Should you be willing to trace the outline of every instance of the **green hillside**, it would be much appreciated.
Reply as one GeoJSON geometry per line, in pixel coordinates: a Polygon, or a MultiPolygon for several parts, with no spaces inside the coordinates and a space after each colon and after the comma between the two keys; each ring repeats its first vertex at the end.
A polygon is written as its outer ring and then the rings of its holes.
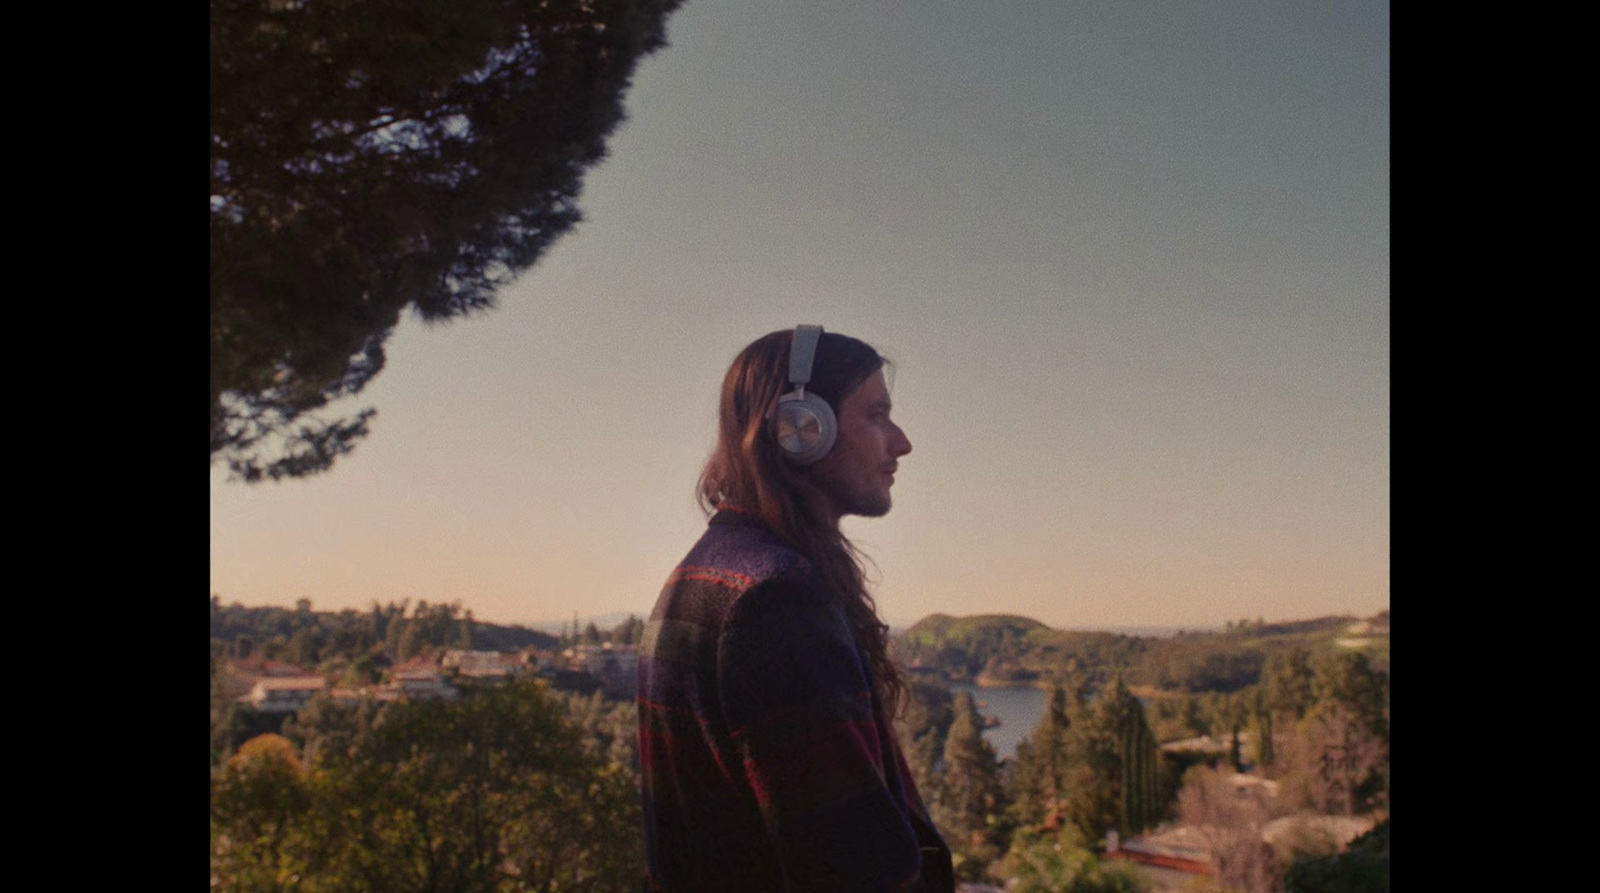
{"type": "Polygon", "coordinates": [[[1375,669],[1387,671],[1389,660],[1389,611],[1371,617],[1335,616],[1284,622],[1241,621],[1217,632],[1186,632],[1170,637],[1137,636],[1100,631],[1056,630],[1032,618],[1002,614],[955,617],[939,613],[922,619],[895,638],[896,655],[915,676],[980,685],[1055,684],[1076,676],[1096,688],[1118,671],[1129,685],[1171,693],[1234,692],[1259,682],[1263,668],[1272,655],[1298,648],[1313,654],[1354,650],[1364,653],[1375,669]]]}
{"type": "Polygon", "coordinates": [[[1023,636],[1036,630],[1049,630],[1047,626],[1033,619],[1016,615],[997,614],[966,617],[954,617],[944,614],[933,614],[919,621],[902,634],[903,638],[930,647],[940,647],[951,642],[1004,634],[1023,636]]]}

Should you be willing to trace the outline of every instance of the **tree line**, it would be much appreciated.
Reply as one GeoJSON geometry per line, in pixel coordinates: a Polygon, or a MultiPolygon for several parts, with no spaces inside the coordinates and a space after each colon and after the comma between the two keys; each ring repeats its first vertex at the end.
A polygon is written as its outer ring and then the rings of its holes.
{"type": "MultiPolygon", "coordinates": [[[[1133,688],[1197,694],[1238,692],[1261,682],[1268,660],[1296,648],[1319,654],[1344,650],[1340,642],[1358,618],[1341,616],[1280,623],[1241,620],[1220,631],[1183,631],[1168,637],[1124,635],[1113,632],[1053,629],[1029,618],[1010,615],[987,615],[959,618],[936,614],[919,621],[895,638],[896,658],[916,672],[954,682],[994,685],[1052,685],[1081,674],[1094,686],[1106,685],[1115,671],[1133,688]]],[[[1388,610],[1366,621],[1384,631],[1366,641],[1362,648],[1377,669],[1388,670],[1388,610]]]]}
{"type": "MultiPolygon", "coordinates": [[[[1212,829],[1223,882],[1246,893],[1281,890],[1295,866],[1320,857],[1296,889],[1310,893],[1353,863],[1370,874],[1388,851],[1337,861],[1326,842],[1297,840],[1275,851],[1260,842],[1267,822],[1295,812],[1341,815],[1388,811],[1389,674],[1364,652],[1291,646],[1271,652],[1253,683],[1233,691],[1150,692],[1138,697],[1124,675],[1132,661],[1111,665],[1102,682],[1094,666],[1078,665],[1050,690],[1042,720],[1011,759],[999,760],[983,736],[984,720],[970,695],[952,692],[938,675],[916,670],[896,728],[919,788],[956,854],[958,876],[974,882],[1016,878],[1021,890],[1135,891],[1141,879],[1102,852],[1108,830],[1126,839],[1175,819],[1212,829]],[[1234,796],[1240,771],[1273,783],[1279,793],[1257,801],[1234,796]],[[1162,745],[1203,734],[1224,745],[1219,752],[1168,751],[1162,745]]],[[[360,850],[397,860],[403,852],[435,852],[404,876],[383,877],[384,889],[424,889],[448,876],[456,889],[547,889],[523,878],[549,878],[533,853],[507,857],[469,878],[460,866],[542,840],[570,849],[588,881],[564,877],[562,889],[631,889],[636,880],[637,715],[631,702],[529,682],[477,689],[467,683],[460,703],[342,704],[322,697],[277,727],[217,729],[217,700],[213,712],[213,867],[225,889],[266,889],[290,875],[321,878],[310,889],[356,889],[378,881],[360,850]],[[521,838],[454,837],[458,822],[500,822],[500,813],[475,812],[446,793],[452,787],[509,809],[562,810],[576,825],[521,838]],[[339,803],[385,829],[333,842],[326,814],[339,803]],[[379,812],[401,802],[428,804],[434,798],[464,812],[439,811],[378,821],[379,812]],[[529,785],[588,792],[577,799],[530,791],[529,785]],[[590,845],[612,847],[606,858],[582,855],[590,845]],[[503,727],[481,711],[505,711],[503,727]]],[[[285,655],[310,647],[321,671],[349,673],[362,655],[395,658],[408,640],[436,650],[474,640],[487,629],[455,605],[374,605],[367,613],[225,607],[213,598],[213,666],[245,638],[285,655]]],[[[574,621],[552,644],[637,641],[644,623],[631,616],[608,631],[574,621]]],[[[987,640],[1003,652],[1008,633],[987,640]]],[[[984,640],[964,646],[981,653],[984,640]]]]}
{"type": "Polygon", "coordinates": [[[240,891],[473,891],[635,890],[644,868],[635,777],[627,766],[587,745],[567,706],[537,681],[518,681],[476,691],[456,702],[424,701],[345,705],[321,698],[286,727],[284,735],[266,734],[246,741],[213,776],[211,794],[211,872],[217,889],[240,891]]]}
{"type": "Polygon", "coordinates": [[[213,661],[234,658],[262,658],[286,662],[350,684],[373,684],[390,665],[444,649],[516,651],[526,648],[553,649],[562,643],[558,637],[522,626],[480,622],[459,601],[444,603],[405,600],[383,604],[374,600],[367,610],[315,611],[309,599],[300,599],[294,608],[223,605],[219,595],[211,599],[211,646],[213,661]]]}
{"type": "MultiPolygon", "coordinates": [[[[367,610],[315,611],[310,600],[300,599],[294,608],[224,605],[219,595],[211,596],[211,763],[214,770],[243,742],[262,733],[283,731],[284,715],[258,713],[237,703],[239,681],[228,674],[229,663],[259,659],[280,661],[322,677],[331,685],[372,686],[385,681],[392,666],[421,657],[436,658],[448,649],[513,652],[525,649],[557,650],[573,644],[636,643],[642,634],[643,621],[631,615],[611,629],[600,630],[591,622],[580,629],[577,623],[557,636],[519,625],[504,625],[477,621],[459,602],[431,603],[426,601],[372,602],[367,610]]],[[[558,698],[573,689],[585,697],[597,687],[575,674],[562,674],[554,681],[558,698]]]]}
{"type": "Polygon", "coordinates": [[[1128,837],[1154,826],[1165,815],[1170,783],[1162,779],[1159,752],[1140,701],[1116,678],[1107,689],[1092,694],[1081,677],[1072,684],[1056,687],[1039,725],[1013,758],[1001,761],[983,735],[985,723],[972,696],[926,680],[914,681],[896,728],[913,774],[935,821],[954,851],[957,876],[963,880],[993,882],[1026,874],[1039,859],[1053,857],[1063,843],[1082,856],[1072,874],[1083,891],[1134,889],[1138,880],[1126,870],[1100,860],[1093,847],[1112,829],[1128,837]]]}
{"type": "MultiPolygon", "coordinates": [[[[1117,667],[1103,686],[1078,673],[1049,688],[1048,705],[1039,723],[1010,760],[998,760],[982,734],[983,722],[971,697],[924,677],[915,681],[897,728],[914,775],[956,856],[957,874],[966,881],[1016,882],[1025,890],[1134,891],[1144,883],[1124,866],[1104,859],[1108,831],[1124,840],[1174,820],[1200,830],[1217,863],[1219,888],[1246,893],[1275,893],[1295,877],[1298,893],[1379,887],[1340,886],[1387,873],[1387,847],[1345,859],[1339,844],[1316,831],[1293,831],[1274,843],[1264,843],[1269,822],[1293,816],[1387,816],[1389,800],[1389,676],[1363,653],[1291,647],[1266,659],[1258,682],[1237,691],[1136,698],[1117,667]],[[1170,749],[1159,746],[1203,734],[1222,746],[1217,749],[1170,749]]],[[[1317,828],[1313,821],[1284,826],[1317,828]]]]}
{"type": "Polygon", "coordinates": [[[540,678],[481,684],[458,678],[459,701],[341,701],[321,694],[293,715],[259,713],[239,703],[225,671],[230,661],[260,657],[294,664],[334,682],[361,684],[382,681],[392,665],[418,656],[435,658],[448,648],[504,650],[637,638],[643,622],[631,617],[612,630],[578,629],[559,637],[528,629],[477,622],[459,603],[373,603],[367,611],[318,612],[304,599],[293,608],[226,606],[214,595],[211,607],[212,695],[211,859],[214,886],[221,890],[408,891],[633,890],[644,869],[637,797],[637,719],[632,703],[609,699],[601,692],[564,691],[540,678]]]}

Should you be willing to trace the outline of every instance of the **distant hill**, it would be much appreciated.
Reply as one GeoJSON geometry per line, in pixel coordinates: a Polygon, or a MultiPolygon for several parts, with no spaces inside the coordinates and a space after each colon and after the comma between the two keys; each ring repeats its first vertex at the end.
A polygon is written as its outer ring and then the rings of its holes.
{"type": "MultiPolygon", "coordinates": [[[[913,676],[933,682],[1047,686],[1076,677],[1097,688],[1119,672],[1128,685],[1168,693],[1234,692],[1257,683],[1270,656],[1296,647],[1310,652],[1361,651],[1376,671],[1389,672],[1390,618],[1388,609],[1371,617],[1333,616],[1291,621],[1228,623],[1223,629],[1131,635],[1121,631],[1055,629],[1029,617],[1014,614],[930,615],[891,636],[895,658],[913,676]]],[[[553,624],[547,630],[477,621],[458,604],[374,604],[367,610],[316,611],[304,600],[295,608],[225,605],[214,595],[211,607],[212,655],[269,657],[309,668],[338,657],[374,670],[429,648],[458,648],[470,641],[474,649],[502,651],[558,647],[557,634],[571,630],[571,622],[553,624]]],[[[592,621],[604,634],[630,617],[618,612],[580,621],[580,628],[592,621]]]]}
{"type": "Polygon", "coordinates": [[[1339,649],[1364,651],[1376,668],[1387,672],[1389,657],[1389,611],[1371,617],[1331,616],[1298,621],[1229,623],[1223,630],[1184,631],[1163,635],[1131,635],[1114,631],[1058,630],[1025,616],[997,614],[960,617],[934,613],[894,636],[895,655],[914,675],[982,685],[1053,684],[1076,675],[1096,687],[1119,671],[1128,684],[1175,692],[1232,692],[1258,682],[1263,665],[1272,653],[1296,647],[1315,653],[1339,649]]]}
{"type": "Polygon", "coordinates": [[[388,660],[399,660],[426,649],[471,647],[478,650],[515,651],[526,648],[552,649],[560,645],[556,636],[526,627],[477,621],[457,603],[430,605],[426,602],[374,605],[367,610],[316,611],[306,599],[296,607],[225,605],[213,595],[210,614],[210,635],[213,655],[261,656],[309,668],[338,657],[350,662],[365,656],[370,660],[381,654],[388,660]]]}
{"type": "Polygon", "coordinates": [[[482,622],[476,622],[474,627],[473,646],[475,650],[509,652],[531,647],[544,650],[553,650],[560,647],[560,641],[556,636],[520,625],[505,625],[482,622]]]}
{"type": "Polygon", "coordinates": [[[901,635],[906,639],[935,646],[954,640],[965,640],[975,636],[998,636],[1006,634],[1024,636],[1035,630],[1049,630],[1046,625],[1036,620],[1018,615],[997,614],[957,617],[939,613],[928,616],[914,624],[901,635]]]}

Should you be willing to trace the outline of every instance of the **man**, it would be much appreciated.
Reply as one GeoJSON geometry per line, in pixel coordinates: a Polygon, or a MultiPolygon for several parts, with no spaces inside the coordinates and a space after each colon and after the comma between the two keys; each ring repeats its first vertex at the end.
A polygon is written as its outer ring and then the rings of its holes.
{"type": "Polygon", "coordinates": [[[838,527],[843,515],[881,516],[889,511],[895,470],[912,445],[893,420],[881,355],[859,340],[803,326],[758,338],[737,357],[725,377],[720,404],[718,443],[700,479],[699,498],[710,518],[707,531],[668,579],[645,632],[640,664],[640,753],[650,890],[691,893],[722,891],[953,891],[951,854],[934,827],[911,777],[890,723],[905,686],[888,653],[888,632],[866,590],[857,552],[838,527]]]}

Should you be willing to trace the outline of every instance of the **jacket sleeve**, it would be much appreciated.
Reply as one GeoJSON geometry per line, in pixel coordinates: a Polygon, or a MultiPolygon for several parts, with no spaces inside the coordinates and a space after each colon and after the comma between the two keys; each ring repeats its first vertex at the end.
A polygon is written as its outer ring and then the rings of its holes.
{"type": "Polygon", "coordinates": [[[734,607],[719,644],[719,682],[721,701],[730,733],[783,868],[788,891],[920,891],[922,854],[905,799],[892,788],[889,773],[897,771],[893,753],[885,753],[888,730],[878,728],[865,661],[842,607],[815,588],[771,580],[742,595],[734,607]]]}

